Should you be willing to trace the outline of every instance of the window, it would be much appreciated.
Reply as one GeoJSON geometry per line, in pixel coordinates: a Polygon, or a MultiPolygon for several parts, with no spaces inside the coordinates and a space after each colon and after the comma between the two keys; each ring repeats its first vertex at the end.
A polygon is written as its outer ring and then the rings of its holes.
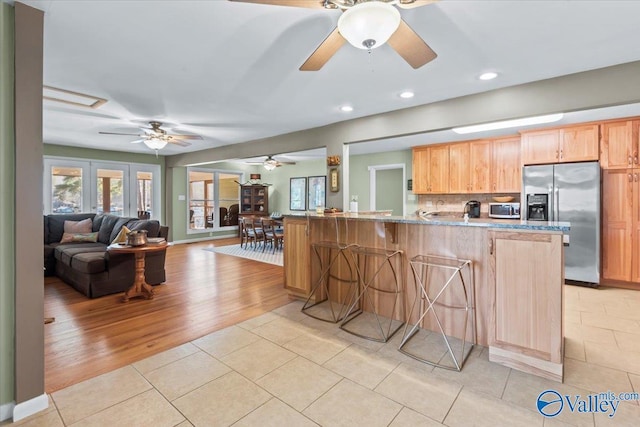
{"type": "Polygon", "coordinates": [[[148,164],[134,164],[115,162],[100,162],[88,160],[73,160],[51,157],[44,157],[44,214],[50,213],[105,212],[120,216],[161,219],[160,166],[148,164]]]}
{"type": "Polygon", "coordinates": [[[243,173],[232,171],[219,171],[208,169],[188,168],[188,232],[199,232],[227,227],[238,226],[239,198],[239,187],[238,182],[242,181],[243,173]]]}

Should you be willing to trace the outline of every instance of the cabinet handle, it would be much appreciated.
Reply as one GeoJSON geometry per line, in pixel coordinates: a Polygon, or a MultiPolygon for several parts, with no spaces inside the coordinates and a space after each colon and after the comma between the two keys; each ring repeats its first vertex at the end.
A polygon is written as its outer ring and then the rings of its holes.
{"type": "Polygon", "coordinates": [[[491,237],[489,240],[489,251],[490,255],[493,255],[493,240],[491,237]]]}
{"type": "Polygon", "coordinates": [[[628,181],[631,182],[633,181],[632,174],[628,174],[628,181]]]}
{"type": "Polygon", "coordinates": [[[636,152],[634,152],[633,162],[634,164],[638,164],[638,153],[636,152]]]}
{"type": "Polygon", "coordinates": [[[495,182],[493,185],[493,190],[496,190],[497,186],[495,182]]]}
{"type": "Polygon", "coordinates": [[[628,156],[628,165],[632,165],[632,156],[628,156]]]}
{"type": "Polygon", "coordinates": [[[555,152],[555,156],[557,160],[559,157],[559,153],[557,149],[555,152]]]}
{"type": "Polygon", "coordinates": [[[634,173],[634,181],[637,182],[638,182],[638,174],[636,173],[634,173]]]}
{"type": "Polygon", "coordinates": [[[563,157],[563,150],[560,150],[560,159],[564,158],[563,157]]]}

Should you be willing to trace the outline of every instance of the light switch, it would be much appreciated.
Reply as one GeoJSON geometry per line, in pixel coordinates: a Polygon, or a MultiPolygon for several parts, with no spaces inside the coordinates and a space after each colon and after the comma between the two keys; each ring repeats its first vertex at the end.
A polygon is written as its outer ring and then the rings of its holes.
{"type": "Polygon", "coordinates": [[[180,201],[184,201],[186,200],[186,196],[184,195],[178,195],[178,200],[180,201]]]}

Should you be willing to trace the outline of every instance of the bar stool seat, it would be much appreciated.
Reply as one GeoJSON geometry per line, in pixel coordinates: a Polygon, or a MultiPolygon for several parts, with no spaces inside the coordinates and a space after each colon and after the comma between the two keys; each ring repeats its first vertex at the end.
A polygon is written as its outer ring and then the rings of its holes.
{"type": "Polygon", "coordinates": [[[358,246],[350,249],[355,259],[358,282],[358,289],[349,303],[349,308],[341,323],[340,328],[356,336],[378,342],[387,342],[405,323],[403,319],[405,315],[404,299],[402,294],[404,287],[403,251],[394,249],[367,247],[358,246]],[[391,300],[390,310],[385,310],[384,305],[391,300]]]}
{"type": "Polygon", "coordinates": [[[415,300],[411,307],[400,345],[398,350],[402,353],[428,364],[447,369],[460,371],[476,342],[476,333],[473,312],[474,308],[473,297],[474,282],[472,261],[450,257],[431,255],[417,255],[410,260],[410,265],[415,281],[415,300]],[[410,342],[420,331],[425,319],[431,320],[431,327],[437,326],[434,333],[440,333],[447,350],[437,360],[429,359],[428,355],[420,354],[410,346],[410,342]],[[414,325],[410,327],[410,320],[417,306],[417,314],[418,318],[414,325]],[[446,363],[449,355],[451,364],[446,363]],[[456,329],[462,329],[461,335],[456,329]]]}

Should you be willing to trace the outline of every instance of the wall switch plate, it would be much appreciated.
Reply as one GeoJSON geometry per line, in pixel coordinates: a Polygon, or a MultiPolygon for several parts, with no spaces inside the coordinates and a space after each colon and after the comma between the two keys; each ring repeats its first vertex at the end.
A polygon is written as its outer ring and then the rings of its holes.
{"type": "Polygon", "coordinates": [[[416,200],[416,196],[412,194],[410,194],[407,199],[409,200],[407,201],[414,201],[416,200]]]}
{"type": "Polygon", "coordinates": [[[184,201],[186,200],[186,196],[184,195],[178,195],[178,200],[180,201],[184,201]]]}

